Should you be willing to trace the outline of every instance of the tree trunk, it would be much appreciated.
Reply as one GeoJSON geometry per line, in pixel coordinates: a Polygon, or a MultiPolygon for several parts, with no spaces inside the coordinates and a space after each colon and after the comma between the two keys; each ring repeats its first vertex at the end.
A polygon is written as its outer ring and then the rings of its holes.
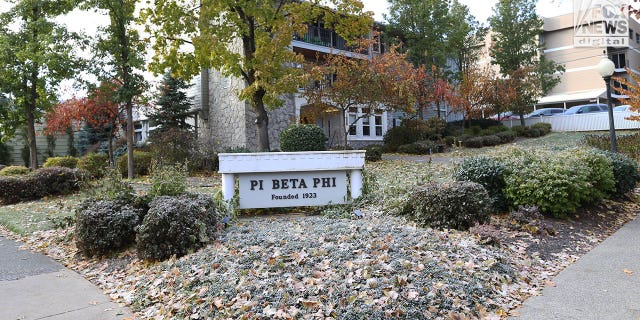
{"type": "Polygon", "coordinates": [[[270,152],[270,146],[268,132],[268,121],[269,123],[268,115],[265,108],[263,100],[265,94],[264,90],[260,89],[255,92],[253,96],[253,101],[254,107],[257,113],[256,124],[258,129],[259,151],[264,152],[270,152]]]}
{"type": "Polygon", "coordinates": [[[127,168],[128,170],[128,179],[134,179],[134,162],[133,153],[134,143],[133,139],[134,135],[133,125],[132,106],[132,101],[128,100],[126,103],[126,110],[127,116],[126,127],[127,152],[128,158],[127,168]]]}
{"type": "Polygon", "coordinates": [[[521,126],[524,127],[525,125],[525,121],[524,116],[523,114],[519,114],[520,122],[521,126]]]}
{"type": "Polygon", "coordinates": [[[113,153],[113,141],[114,131],[116,127],[116,125],[112,125],[109,130],[108,149],[108,162],[110,167],[115,167],[115,163],[113,153]]]}
{"type": "Polygon", "coordinates": [[[26,107],[26,112],[27,138],[27,143],[29,147],[29,167],[34,170],[38,168],[37,151],[36,142],[35,125],[33,107],[30,102],[26,107]]]}

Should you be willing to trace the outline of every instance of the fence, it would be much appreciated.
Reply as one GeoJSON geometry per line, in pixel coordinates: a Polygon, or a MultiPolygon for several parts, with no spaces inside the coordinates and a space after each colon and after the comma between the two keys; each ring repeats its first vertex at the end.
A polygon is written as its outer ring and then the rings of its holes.
{"type": "MultiPolygon", "coordinates": [[[[609,120],[607,111],[594,113],[569,115],[534,117],[525,119],[525,125],[528,126],[541,122],[550,123],[553,131],[564,132],[587,131],[596,131],[609,130],[609,120]]],[[[624,112],[614,112],[614,123],[616,130],[621,130],[640,129],[640,122],[625,119],[635,113],[626,111],[624,112]]],[[[520,119],[514,119],[501,121],[505,126],[510,127],[520,125],[520,119]]]]}

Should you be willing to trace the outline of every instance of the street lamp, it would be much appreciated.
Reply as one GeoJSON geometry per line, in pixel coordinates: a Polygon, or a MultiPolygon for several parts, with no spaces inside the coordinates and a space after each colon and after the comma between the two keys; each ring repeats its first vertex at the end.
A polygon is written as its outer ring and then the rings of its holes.
{"type": "Polygon", "coordinates": [[[604,80],[606,84],[608,113],[611,149],[612,152],[617,152],[617,144],[615,132],[615,128],[613,114],[613,110],[611,94],[611,77],[614,72],[615,66],[614,62],[609,59],[605,55],[597,65],[597,70],[604,80]]]}

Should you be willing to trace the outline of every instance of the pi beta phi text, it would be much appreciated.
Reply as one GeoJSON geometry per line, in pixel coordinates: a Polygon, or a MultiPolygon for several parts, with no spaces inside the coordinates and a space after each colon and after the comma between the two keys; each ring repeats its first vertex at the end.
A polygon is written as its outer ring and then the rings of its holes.
{"type": "MultiPolygon", "coordinates": [[[[304,178],[272,179],[266,183],[272,190],[295,189],[320,188],[332,188],[336,187],[336,177],[315,177],[309,180],[309,184],[304,178]]],[[[264,180],[250,180],[250,191],[259,190],[264,190],[265,184],[264,180]]]]}

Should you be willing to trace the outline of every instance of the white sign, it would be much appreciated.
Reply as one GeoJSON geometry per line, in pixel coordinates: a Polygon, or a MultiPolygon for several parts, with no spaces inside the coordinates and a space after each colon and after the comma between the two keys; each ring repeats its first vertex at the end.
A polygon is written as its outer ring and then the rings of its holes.
{"type": "Polygon", "coordinates": [[[347,203],[347,178],[346,171],[317,171],[313,172],[287,172],[238,174],[239,186],[239,207],[243,209],[248,208],[315,206],[330,204],[342,204],[347,203]]]}
{"type": "Polygon", "coordinates": [[[574,0],[574,47],[628,47],[629,43],[629,18],[625,9],[626,0],[574,0]]]}

